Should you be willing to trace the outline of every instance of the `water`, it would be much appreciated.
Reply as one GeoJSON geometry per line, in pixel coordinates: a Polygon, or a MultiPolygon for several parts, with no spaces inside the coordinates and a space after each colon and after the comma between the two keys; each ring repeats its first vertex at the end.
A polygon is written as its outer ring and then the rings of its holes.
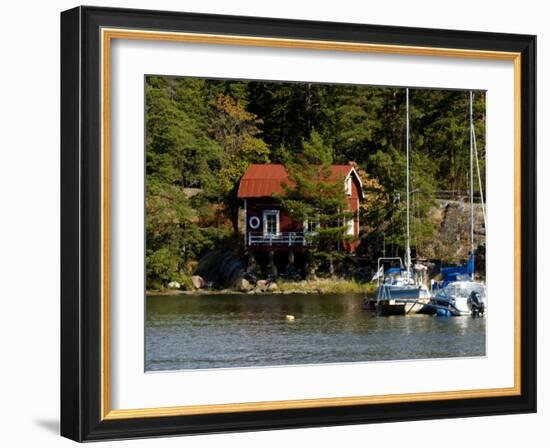
{"type": "Polygon", "coordinates": [[[289,295],[212,295],[147,297],[146,334],[146,371],[168,370],[331,363],[479,356],[485,356],[485,319],[466,317],[442,318],[418,315],[380,317],[362,309],[363,296],[354,294],[293,294],[289,295]],[[295,321],[287,321],[285,315],[295,315],[295,321]]]}

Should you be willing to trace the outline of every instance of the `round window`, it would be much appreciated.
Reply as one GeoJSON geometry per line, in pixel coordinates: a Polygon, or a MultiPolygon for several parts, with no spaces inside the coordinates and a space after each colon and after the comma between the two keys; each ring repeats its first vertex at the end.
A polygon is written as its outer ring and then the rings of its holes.
{"type": "Polygon", "coordinates": [[[256,216],[252,216],[249,220],[249,225],[252,229],[256,229],[259,228],[260,224],[260,219],[256,216]]]}

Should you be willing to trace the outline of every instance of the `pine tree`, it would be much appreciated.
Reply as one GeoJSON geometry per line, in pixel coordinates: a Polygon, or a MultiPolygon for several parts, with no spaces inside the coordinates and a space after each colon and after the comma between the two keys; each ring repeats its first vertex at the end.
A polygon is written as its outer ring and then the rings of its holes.
{"type": "Polygon", "coordinates": [[[309,140],[302,142],[302,151],[286,161],[285,166],[288,173],[288,183],[283,185],[284,194],[278,196],[279,201],[290,216],[298,222],[317,221],[318,225],[314,232],[306,233],[307,243],[307,252],[313,263],[323,262],[327,264],[329,272],[333,276],[335,263],[343,258],[343,252],[340,251],[342,243],[350,238],[346,235],[346,221],[352,217],[352,213],[348,212],[343,178],[336,178],[332,175],[333,149],[325,145],[321,137],[317,132],[313,131],[309,140]]]}

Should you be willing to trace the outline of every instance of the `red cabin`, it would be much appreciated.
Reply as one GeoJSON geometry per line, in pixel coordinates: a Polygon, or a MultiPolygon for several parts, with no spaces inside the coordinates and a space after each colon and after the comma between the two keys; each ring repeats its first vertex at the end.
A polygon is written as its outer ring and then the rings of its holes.
{"type": "MultiPolygon", "coordinates": [[[[319,222],[297,222],[290,218],[277,200],[273,197],[273,193],[284,194],[283,184],[288,182],[288,175],[284,166],[279,164],[256,164],[250,166],[241,179],[238,192],[238,198],[244,201],[243,228],[245,244],[249,250],[300,250],[306,243],[305,233],[315,230],[319,222]]],[[[342,242],[342,249],[349,252],[354,252],[359,243],[359,207],[362,196],[362,183],[353,165],[331,165],[331,180],[341,179],[348,198],[348,210],[354,212],[354,216],[347,221],[348,235],[355,237],[342,242]]]]}

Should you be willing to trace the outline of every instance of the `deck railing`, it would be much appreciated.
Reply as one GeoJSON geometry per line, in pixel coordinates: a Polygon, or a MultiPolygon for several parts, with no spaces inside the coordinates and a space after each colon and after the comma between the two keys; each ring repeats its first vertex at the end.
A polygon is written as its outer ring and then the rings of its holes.
{"type": "Polygon", "coordinates": [[[302,246],[307,244],[307,241],[303,232],[285,232],[277,234],[265,234],[257,232],[249,232],[247,242],[249,246],[302,246]]]}

